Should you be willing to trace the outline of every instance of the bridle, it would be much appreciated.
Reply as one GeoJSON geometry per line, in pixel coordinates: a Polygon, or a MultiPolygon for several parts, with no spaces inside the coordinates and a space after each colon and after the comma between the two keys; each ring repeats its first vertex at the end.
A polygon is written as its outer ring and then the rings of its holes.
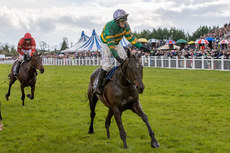
{"type": "MultiPolygon", "coordinates": [[[[122,65],[120,65],[120,70],[121,74],[129,84],[131,86],[135,85],[134,84],[133,81],[140,78],[144,78],[140,75],[135,77],[131,79],[130,79],[126,76],[122,70],[122,65]]],[[[125,87],[118,83],[117,82],[117,79],[116,80],[115,78],[115,83],[117,84],[121,87],[123,88],[127,88],[129,87],[125,87]]],[[[119,73],[116,73],[116,79],[117,77],[117,74],[119,73]]]]}
{"type": "Polygon", "coordinates": [[[126,82],[127,80],[130,85],[134,85],[133,82],[135,80],[139,78],[142,78],[142,76],[139,76],[135,77],[131,80],[126,77],[121,68],[121,72],[122,76],[126,79],[126,82]]]}
{"type": "MultiPolygon", "coordinates": [[[[38,69],[35,65],[34,67],[34,63],[31,63],[31,65],[30,66],[36,70],[37,69],[38,69]]],[[[30,61],[31,62],[32,62],[33,59],[30,61]]],[[[36,57],[32,57],[34,58],[36,57]]],[[[34,60],[35,60],[36,59],[34,59],[34,60]]]]}

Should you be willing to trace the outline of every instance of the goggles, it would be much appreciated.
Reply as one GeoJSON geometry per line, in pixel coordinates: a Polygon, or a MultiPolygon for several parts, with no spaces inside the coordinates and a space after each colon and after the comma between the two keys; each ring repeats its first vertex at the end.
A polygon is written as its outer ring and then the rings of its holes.
{"type": "Polygon", "coordinates": [[[128,20],[127,17],[128,16],[124,17],[123,17],[119,19],[119,22],[124,22],[128,20]]]}
{"type": "Polygon", "coordinates": [[[119,22],[123,22],[123,23],[127,21],[127,17],[119,19],[119,22]]]}
{"type": "Polygon", "coordinates": [[[31,41],[31,39],[23,39],[26,41],[31,41]]]}

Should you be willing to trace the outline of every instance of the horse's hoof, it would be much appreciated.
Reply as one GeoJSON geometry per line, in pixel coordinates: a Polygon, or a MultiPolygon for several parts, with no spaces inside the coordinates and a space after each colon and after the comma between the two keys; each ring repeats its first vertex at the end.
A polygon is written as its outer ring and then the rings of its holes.
{"type": "Polygon", "coordinates": [[[8,102],[9,98],[9,97],[6,93],[5,97],[8,102]]]}
{"type": "Polygon", "coordinates": [[[90,130],[89,129],[88,134],[94,134],[94,130],[90,130]]]}
{"type": "Polygon", "coordinates": [[[160,144],[156,141],[152,142],[154,141],[151,142],[151,146],[152,148],[156,148],[160,147],[160,144]]]}
{"type": "Polygon", "coordinates": [[[27,93],[27,97],[31,99],[32,100],[35,98],[30,96],[32,95],[28,94],[27,93]]]}

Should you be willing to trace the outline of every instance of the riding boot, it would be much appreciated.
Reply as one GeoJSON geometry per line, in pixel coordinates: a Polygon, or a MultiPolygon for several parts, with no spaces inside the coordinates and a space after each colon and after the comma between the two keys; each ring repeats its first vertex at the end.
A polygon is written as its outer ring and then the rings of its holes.
{"type": "Polygon", "coordinates": [[[102,69],[101,69],[98,80],[97,86],[95,90],[94,89],[94,94],[102,95],[103,81],[104,77],[106,73],[106,71],[102,69]]]}
{"type": "Polygon", "coordinates": [[[14,75],[17,76],[18,75],[20,64],[21,66],[21,61],[18,61],[18,62],[16,66],[16,70],[15,68],[14,75]]]}

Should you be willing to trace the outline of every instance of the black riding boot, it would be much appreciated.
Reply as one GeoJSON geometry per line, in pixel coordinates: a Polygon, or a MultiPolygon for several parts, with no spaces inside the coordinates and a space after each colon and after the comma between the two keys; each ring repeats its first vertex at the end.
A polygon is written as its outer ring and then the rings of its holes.
{"type": "Polygon", "coordinates": [[[16,68],[14,72],[14,75],[17,76],[19,71],[19,66],[20,68],[21,61],[18,61],[16,68]]]}
{"type": "Polygon", "coordinates": [[[97,86],[95,90],[94,89],[94,94],[102,95],[103,81],[104,77],[106,73],[106,71],[102,69],[101,69],[98,80],[97,86]]]}

